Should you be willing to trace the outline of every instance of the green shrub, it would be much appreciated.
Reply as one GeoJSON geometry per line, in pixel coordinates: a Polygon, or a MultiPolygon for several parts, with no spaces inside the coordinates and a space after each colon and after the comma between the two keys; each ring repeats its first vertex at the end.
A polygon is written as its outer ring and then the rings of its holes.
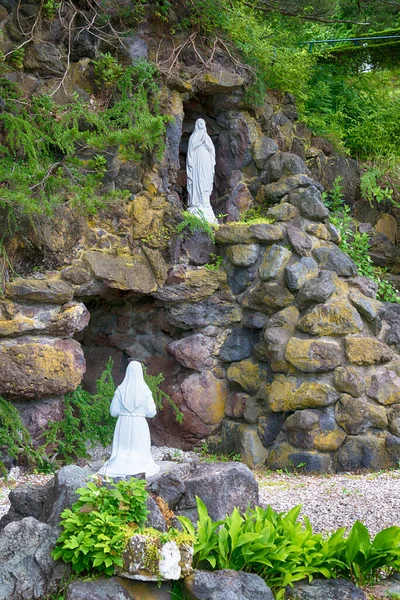
{"type": "Polygon", "coordinates": [[[63,420],[51,422],[43,435],[44,440],[40,448],[43,453],[51,452],[53,462],[60,462],[68,464],[87,455],[87,446],[94,446],[97,442],[106,447],[112,442],[115,425],[115,419],[110,416],[110,404],[115,392],[115,386],[112,376],[113,360],[109,358],[106,368],[96,383],[96,393],[92,395],[80,386],[73,392],[66,395],[64,399],[64,411],[63,420]]]}
{"type": "Polygon", "coordinates": [[[107,166],[103,159],[99,164],[99,154],[112,147],[120,148],[121,158],[139,161],[154,155],[160,158],[164,149],[165,126],[171,117],[161,115],[158,100],[157,70],[154,65],[144,60],[139,61],[124,70],[110,54],[102,56],[96,63],[97,80],[103,91],[115,88],[115,98],[113,103],[88,104],[75,95],[72,103],[61,106],[56,104],[49,95],[33,96],[30,101],[20,101],[20,92],[17,86],[0,77],[0,94],[5,103],[5,108],[0,114],[0,125],[4,130],[4,138],[0,150],[0,207],[6,208],[17,219],[20,214],[34,215],[40,213],[51,215],[54,207],[67,201],[81,212],[92,214],[108,203],[125,200],[130,192],[117,190],[107,193],[103,192],[103,180],[107,166]],[[95,157],[88,159],[79,155],[82,146],[95,157]]]}
{"type": "MultiPolygon", "coordinates": [[[[31,436],[29,432],[22,423],[20,415],[17,409],[11,403],[0,396],[0,451],[4,451],[10,458],[17,459],[22,457],[31,465],[36,462],[38,455],[34,448],[31,436]]],[[[0,476],[7,476],[7,470],[4,463],[0,457],[0,476]]]]}
{"type": "Polygon", "coordinates": [[[198,516],[197,529],[186,517],[178,517],[186,531],[197,538],[194,549],[194,563],[196,567],[208,569],[230,569],[256,573],[264,578],[269,586],[276,592],[276,599],[284,598],[284,587],[307,577],[310,582],[316,576],[330,579],[339,576],[354,580],[359,586],[375,581],[381,572],[390,573],[400,567],[400,527],[391,527],[380,532],[371,543],[367,529],[357,521],[346,539],[344,527],[328,536],[313,533],[309,520],[304,517],[304,525],[297,520],[301,507],[297,506],[287,513],[277,513],[269,506],[265,509],[258,507],[247,510],[243,515],[236,509],[223,519],[213,522],[209,516],[206,507],[200,498],[196,497],[198,516]]]}
{"type": "Polygon", "coordinates": [[[79,500],[69,509],[64,510],[61,515],[62,519],[60,524],[63,529],[52,555],[55,560],[61,559],[71,564],[74,573],[103,573],[107,575],[112,575],[115,567],[123,564],[121,556],[126,545],[127,537],[131,536],[133,531],[145,523],[148,513],[146,506],[148,495],[146,488],[146,481],[131,478],[129,482],[123,481],[104,485],[100,482],[89,482],[85,488],[79,488],[75,491],[80,495],[79,500]]]}
{"type": "Polygon", "coordinates": [[[400,204],[393,201],[393,189],[379,185],[378,180],[385,176],[383,172],[380,168],[375,167],[364,172],[361,177],[361,181],[360,185],[362,198],[368,201],[371,206],[374,201],[379,204],[384,201],[400,206],[400,204]]]}
{"type": "Polygon", "coordinates": [[[360,586],[368,585],[379,581],[384,575],[386,576],[398,571],[400,567],[400,527],[395,526],[387,528],[379,532],[371,543],[368,530],[361,522],[356,521],[351,530],[346,540],[345,548],[341,548],[340,560],[342,564],[338,571],[338,576],[342,576],[353,580],[360,586]]]}
{"type": "Polygon", "coordinates": [[[370,241],[368,233],[359,233],[356,222],[350,216],[350,207],[346,205],[341,192],[341,178],[336,178],[332,189],[328,192],[324,192],[323,198],[325,203],[332,212],[330,220],[340,233],[341,241],[338,247],[349,256],[356,264],[359,274],[369,278],[373,281],[378,284],[377,296],[380,300],[385,301],[400,303],[400,294],[389,280],[387,279],[386,270],[375,266],[372,261],[370,254],[370,241]]]}

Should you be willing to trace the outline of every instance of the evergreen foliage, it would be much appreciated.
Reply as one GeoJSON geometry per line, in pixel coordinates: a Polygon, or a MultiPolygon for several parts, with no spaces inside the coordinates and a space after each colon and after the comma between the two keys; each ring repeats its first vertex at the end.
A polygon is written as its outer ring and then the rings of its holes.
{"type": "Polygon", "coordinates": [[[54,207],[67,201],[81,212],[94,213],[106,203],[125,199],[130,192],[116,191],[105,193],[103,189],[103,180],[107,167],[107,148],[117,149],[122,159],[140,161],[154,153],[159,158],[163,153],[165,126],[170,117],[161,115],[158,100],[157,71],[154,65],[144,60],[137,61],[135,65],[124,69],[110,54],[104,54],[95,63],[95,76],[102,94],[103,104],[89,104],[76,95],[72,103],[58,106],[49,95],[35,95],[29,102],[23,101],[17,86],[4,77],[0,78],[0,95],[5,102],[5,108],[0,114],[0,124],[4,132],[4,139],[0,149],[0,207],[6,208],[15,219],[20,214],[34,215],[38,213],[51,214],[54,207]],[[113,98],[109,95],[115,90],[113,98]]]}

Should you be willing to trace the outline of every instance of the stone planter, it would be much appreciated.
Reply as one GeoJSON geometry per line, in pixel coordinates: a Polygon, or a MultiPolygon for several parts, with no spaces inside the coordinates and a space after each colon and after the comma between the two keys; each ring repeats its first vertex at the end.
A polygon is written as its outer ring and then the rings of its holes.
{"type": "Polygon", "coordinates": [[[186,542],[180,543],[172,540],[164,543],[158,537],[142,534],[134,534],[129,540],[123,556],[124,565],[115,572],[120,576],[131,579],[143,581],[160,581],[177,580],[183,578],[192,573],[193,546],[186,542]]]}

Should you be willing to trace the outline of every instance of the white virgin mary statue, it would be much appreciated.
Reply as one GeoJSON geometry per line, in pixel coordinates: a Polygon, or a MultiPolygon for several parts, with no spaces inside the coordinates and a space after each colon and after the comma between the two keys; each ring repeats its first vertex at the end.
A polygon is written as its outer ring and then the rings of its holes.
{"type": "Polygon", "coordinates": [[[109,477],[121,477],[132,476],[139,473],[145,473],[146,478],[158,473],[159,468],[154,461],[151,454],[151,445],[149,428],[145,417],[154,417],[156,413],[156,408],[151,391],[145,382],[141,363],[132,360],[128,366],[124,380],[117,388],[110,407],[110,415],[118,418],[114,432],[111,457],[100,470],[98,474],[109,477]]]}
{"type": "Polygon", "coordinates": [[[213,187],[215,164],[215,149],[212,141],[206,130],[206,122],[202,119],[197,119],[194,130],[189,139],[186,169],[187,173],[188,207],[188,211],[200,217],[205,217],[207,221],[214,224],[218,223],[210,203],[210,198],[213,187]]]}

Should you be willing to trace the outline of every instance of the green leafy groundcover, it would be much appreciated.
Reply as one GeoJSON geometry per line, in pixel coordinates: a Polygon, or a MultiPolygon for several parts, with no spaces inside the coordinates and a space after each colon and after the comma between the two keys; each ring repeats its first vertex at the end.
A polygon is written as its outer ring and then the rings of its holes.
{"type": "Polygon", "coordinates": [[[53,557],[71,563],[72,568],[75,573],[102,573],[112,576],[115,566],[122,566],[122,553],[130,536],[134,533],[137,528],[144,525],[148,514],[146,503],[148,496],[146,489],[146,481],[132,478],[128,481],[112,482],[105,485],[98,478],[75,492],[81,496],[71,509],[65,509],[61,515],[62,534],[58,538],[56,547],[53,552],[53,557]]]}
{"type": "Polygon", "coordinates": [[[178,517],[188,534],[196,537],[194,552],[194,567],[211,570],[218,569],[242,570],[260,575],[273,590],[278,600],[284,596],[284,587],[305,578],[310,581],[315,577],[331,578],[342,577],[352,580],[358,585],[370,584],[400,569],[400,527],[393,526],[383,530],[371,541],[367,528],[357,520],[346,538],[344,527],[326,536],[313,533],[309,520],[305,516],[304,523],[297,521],[302,506],[298,506],[286,513],[277,513],[271,507],[248,509],[243,515],[236,509],[222,520],[212,522],[205,505],[200,498],[196,498],[199,517],[196,528],[187,517],[178,517]]]}

